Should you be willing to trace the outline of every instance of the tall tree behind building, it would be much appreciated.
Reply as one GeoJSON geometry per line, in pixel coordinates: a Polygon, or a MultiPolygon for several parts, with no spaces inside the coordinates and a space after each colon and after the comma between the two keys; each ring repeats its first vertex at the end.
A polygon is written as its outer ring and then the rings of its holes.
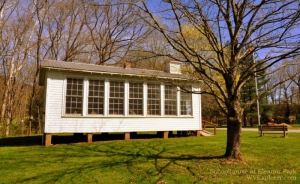
{"type": "MultiPolygon", "coordinates": [[[[267,79],[266,73],[266,69],[262,70],[261,71],[261,66],[257,66],[256,71],[260,71],[258,72],[254,72],[251,76],[248,81],[246,81],[242,88],[241,92],[242,106],[244,106],[249,103],[254,99],[256,99],[257,94],[261,93],[266,90],[266,84],[268,83],[269,79],[267,79]]],[[[258,100],[251,104],[248,108],[244,110],[243,118],[244,126],[247,126],[249,123],[252,127],[254,122],[259,122],[258,118],[263,119],[265,119],[265,117],[271,116],[271,107],[268,103],[268,93],[264,93],[264,94],[260,96],[258,100]],[[259,104],[256,103],[258,102],[259,104]],[[258,110],[259,107],[259,112],[258,110]]],[[[252,47],[245,49],[245,52],[249,52],[250,54],[249,56],[244,59],[246,60],[242,63],[243,65],[242,70],[246,70],[250,65],[254,65],[255,63],[255,53],[252,52],[252,47]]]]}

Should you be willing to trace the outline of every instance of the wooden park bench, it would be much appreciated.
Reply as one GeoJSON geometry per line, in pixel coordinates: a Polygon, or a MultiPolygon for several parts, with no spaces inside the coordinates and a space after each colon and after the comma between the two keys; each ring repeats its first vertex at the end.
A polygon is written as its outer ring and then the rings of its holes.
{"type": "Polygon", "coordinates": [[[286,135],[288,132],[288,127],[283,125],[281,126],[263,126],[261,125],[258,127],[261,138],[264,134],[269,133],[269,134],[274,133],[276,134],[277,132],[278,134],[283,133],[285,138],[286,136],[286,135]]]}

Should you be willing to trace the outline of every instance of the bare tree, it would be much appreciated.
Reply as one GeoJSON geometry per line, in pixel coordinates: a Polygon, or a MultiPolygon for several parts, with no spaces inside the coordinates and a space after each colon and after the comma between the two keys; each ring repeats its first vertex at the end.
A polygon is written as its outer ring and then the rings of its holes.
{"type": "MultiPolygon", "coordinates": [[[[300,102],[300,65],[296,66],[293,66],[291,69],[291,73],[297,73],[299,74],[295,76],[290,79],[293,81],[292,90],[291,88],[292,93],[292,97],[294,102],[299,104],[300,102]]],[[[297,59],[298,62],[300,59],[298,58],[297,59]]]]}
{"type": "Polygon", "coordinates": [[[168,54],[172,51],[162,35],[156,30],[153,30],[148,36],[142,40],[142,43],[138,43],[132,48],[128,51],[128,53],[125,58],[132,63],[132,67],[136,68],[140,68],[156,70],[162,70],[163,72],[166,63],[172,59],[166,56],[168,54]]]}
{"type": "Polygon", "coordinates": [[[1,32],[0,39],[1,37],[0,47],[2,51],[1,54],[1,62],[5,78],[5,86],[3,96],[3,101],[1,109],[0,122],[2,122],[5,118],[5,135],[8,136],[10,131],[10,127],[12,119],[12,113],[15,96],[17,90],[20,90],[20,86],[18,82],[19,78],[19,74],[29,60],[30,58],[29,54],[31,50],[35,48],[35,44],[32,42],[36,23],[33,19],[33,14],[28,6],[23,5],[20,1],[16,0],[14,1],[10,1],[3,5],[4,8],[2,13],[1,26],[1,32]]]}
{"type": "Polygon", "coordinates": [[[299,15],[300,13],[298,1],[294,0],[281,1],[281,0],[260,1],[254,0],[240,0],[232,1],[210,0],[196,1],[167,0],[162,2],[160,10],[151,11],[149,7],[144,1],[138,4],[141,10],[149,16],[143,18],[152,28],[158,29],[172,47],[178,54],[170,54],[169,56],[176,60],[187,63],[192,66],[199,74],[199,78],[208,86],[207,90],[201,92],[215,96],[219,104],[224,104],[228,124],[227,127],[227,143],[225,157],[236,159],[242,159],[241,154],[241,137],[242,115],[245,107],[246,108],[257,100],[254,99],[242,109],[241,104],[241,88],[245,83],[255,72],[259,72],[270,68],[285,59],[299,55],[300,47],[298,41],[300,37],[300,33],[297,29],[300,22],[299,15]],[[183,25],[193,26],[206,40],[209,46],[206,50],[196,50],[189,42],[183,34],[183,25]],[[242,70],[243,60],[254,52],[258,53],[259,56],[254,64],[248,66],[242,70]],[[158,22],[156,17],[160,17],[170,27],[166,29],[158,22]],[[221,76],[224,85],[215,79],[213,75],[221,76]]]}
{"type": "Polygon", "coordinates": [[[274,74],[270,74],[269,76],[269,80],[267,84],[266,83],[266,88],[269,89],[270,89],[268,95],[268,99],[269,99],[271,104],[275,104],[277,103],[279,99],[277,98],[281,95],[278,96],[279,90],[280,92],[279,88],[280,88],[279,86],[273,87],[271,86],[273,86],[279,82],[280,81],[278,77],[274,74]]]}
{"type": "Polygon", "coordinates": [[[87,2],[84,7],[85,11],[85,20],[86,24],[89,34],[89,47],[92,58],[92,62],[99,64],[103,64],[107,62],[114,63],[118,62],[124,59],[130,49],[134,48],[138,43],[141,40],[147,35],[148,30],[144,29],[144,26],[140,22],[139,17],[135,16],[136,7],[131,4],[123,3],[128,1],[110,0],[103,0],[105,1],[87,2]]]}
{"type": "Polygon", "coordinates": [[[35,49],[32,54],[34,62],[33,66],[35,66],[35,70],[32,82],[32,89],[29,102],[30,101],[28,110],[29,122],[29,130],[28,134],[30,135],[31,133],[33,117],[33,106],[36,105],[38,108],[38,133],[41,133],[42,129],[41,117],[40,116],[41,112],[40,108],[40,104],[35,104],[33,103],[36,101],[36,97],[38,92],[38,79],[40,71],[40,62],[42,55],[42,43],[45,38],[43,38],[43,35],[45,20],[49,12],[49,8],[50,8],[52,4],[47,2],[48,1],[37,1],[33,0],[32,3],[32,12],[34,13],[35,17],[35,21],[37,25],[35,31],[35,42],[34,42],[36,46],[35,49]]]}
{"type": "Polygon", "coordinates": [[[86,34],[84,18],[84,9],[83,11],[84,2],[77,0],[63,0],[57,1],[51,0],[53,1],[45,1],[46,7],[44,7],[46,15],[42,20],[43,26],[42,30],[44,39],[42,41],[41,55],[42,53],[46,58],[55,60],[70,61],[68,62],[78,61],[78,56],[83,53],[86,46],[87,34],[86,34]]]}

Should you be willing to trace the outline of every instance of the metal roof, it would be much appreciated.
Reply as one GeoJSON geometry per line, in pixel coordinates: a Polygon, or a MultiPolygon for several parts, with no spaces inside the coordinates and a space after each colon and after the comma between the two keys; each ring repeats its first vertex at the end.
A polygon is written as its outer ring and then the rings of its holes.
{"type": "Polygon", "coordinates": [[[41,61],[41,65],[42,73],[44,69],[52,69],[70,71],[78,71],[82,72],[107,74],[126,75],[131,76],[150,77],[154,77],[166,79],[181,80],[192,80],[189,76],[181,74],[177,74],[167,73],[162,71],[131,68],[116,67],[110,66],[99,65],[82,63],[68,62],[49,60],[43,60],[41,61]]]}

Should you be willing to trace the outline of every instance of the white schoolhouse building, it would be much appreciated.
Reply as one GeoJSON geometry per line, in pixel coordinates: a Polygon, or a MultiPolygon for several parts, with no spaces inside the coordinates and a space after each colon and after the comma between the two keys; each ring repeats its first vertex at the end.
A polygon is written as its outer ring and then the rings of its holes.
{"type": "Polygon", "coordinates": [[[87,142],[92,142],[92,137],[93,133],[101,133],[120,132],[124,133],[125,139],[130,139],[130,132],[138,132],[153,131],[162,132],[163,137],[167,139],[169,131],[181,131],[196,130],[197,134],[202,129],[201,116],[201,95],[196,93],[188,93],[181,91],[179,86],[184,86],[194,92],[200,92],[199,81],[192,81],[185,75],[181,74],[180,69],[180,63],[175,61],[169,63],[164,71],[149,70],[133,68],[127,63],[122,67],[118,67],[60,61],[44,60],[41,62],[40,85],[45,87],[44,104],[44,134],[43,141],[45,145],[51,145],[51,138],[52,134],[63,133],[83,133],[87,134],[87,142]]]}

